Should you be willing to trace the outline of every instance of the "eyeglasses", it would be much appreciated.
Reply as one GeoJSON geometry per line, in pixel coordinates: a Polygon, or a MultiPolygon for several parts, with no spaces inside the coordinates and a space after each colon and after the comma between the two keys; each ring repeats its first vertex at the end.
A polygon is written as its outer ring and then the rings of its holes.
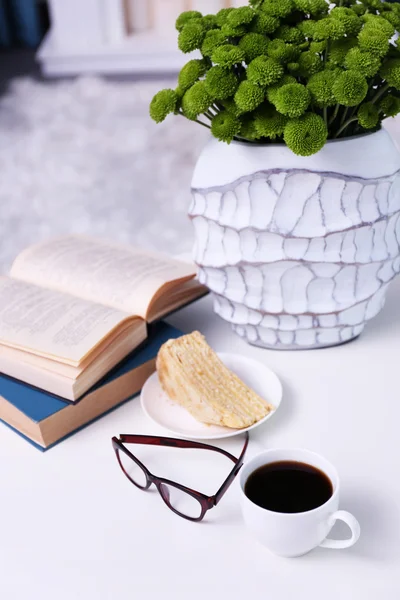
{"type": "Polygon", "coordinates": [[[190,521],[202,521],[207,511],[217,505],[233,481],[242,466],[250,435],[246,431],[244,446],[238,459],[225,450],[203,443],[186,440],[164,437],[133,435],[122,435],[112,438],[112,443],[119,465],[126,476],[138,489],[147,490],[154,484],[166,505],[176,514],[190,521]],[[139,444],[180,448],[187,449],[201,449],[217,452],[229,458],[235,465],[215,495],[209,496],[168,479],[158,477],[151,473],[143,463],[127,448],[124,444],[139,444]]]}

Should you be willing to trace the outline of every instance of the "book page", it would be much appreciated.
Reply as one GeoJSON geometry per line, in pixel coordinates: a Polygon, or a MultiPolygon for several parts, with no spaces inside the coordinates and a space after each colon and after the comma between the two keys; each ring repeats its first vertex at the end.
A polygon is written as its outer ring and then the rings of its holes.
{"type": "Polygon", "coordinates": [[[45,289],[25,282],[5,277],[0,277],[0,342],[6,346],[31,351],[36,354],[71,364],[79,364],[86,355],[108,334],[117,326],[129,317],[126,313],[95,303],[85,301],[70,295],[45,289]]]}
{"type": "Polygon", "coordinates": [[[69,293],[88,300],[97,301],[120,310],[146,318],[147,310],[154,295],[166,283],[183,278],[189,278],[195,275],[194,265],[189,264],[128,246],[123,246],[94,239],[77,236],[67,236],[48,241],[29,248],[17,257],[12,267],[11,276],[48,288],[69,293]]]}

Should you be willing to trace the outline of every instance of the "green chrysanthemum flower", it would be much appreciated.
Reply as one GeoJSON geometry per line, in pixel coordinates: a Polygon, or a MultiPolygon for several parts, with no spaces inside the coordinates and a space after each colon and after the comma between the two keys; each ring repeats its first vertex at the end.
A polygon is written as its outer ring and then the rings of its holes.
{"type": "Polygon", "coordinates": [[[231,67],[235,65],[244,61],[245,57],[243,50],[236,46],[230,44],[226,44],[217,48],[212,55],[212,61],[216,64],[226,67],[231,67]]]}
{"type": "Polygon", "coordinates": [[[389,49],[389,41],[385,33],[375,27],[366,27],[358,34],[358,41],[360,49],[366,51],[370,52],[375,55],[382,57],[386,55],[389,49]]]}
{"type": "Polygon", "coordinates": [[[244,53],[246,62],[249,63],[257,57],[261,55],[267,54],[268,47],[269,41],[267,37],[261,34],[253,33],[248,33],[242,37],[239,43],[239,47],[244,53]]]}
{"type": "Polygon", "coordinates": [[[240,137],[247,140],[253,141],[259,139],[259,135],[255,127],[254,118],[252,113],[248,115],[244,115],[241,119],[241,124],[240,137]]]}
{"type": "Polygon", "coordinates": [[[314,30],[313,38],[317,41],[328,40],[337,40],[342,38],[345,36],[346,32],[344,24],[338,19],[335,19],[327,17],[320,20],[316,23],[314,30]]]}
{"type": "Polygon", "coordinates": [[[150,105],[150,115],[153,120],[157,123],[164,121],[167,116],[175,111],[176,106],[178,102],[178,96],[174,90],[170,89],[164,89],[157,93],[153,98],[150,105]]]}
{"type": "Polygon", "coordinates": [[[324,145],[327,139],[328,132],[324,120],[319,116],[313,113],[307,113],[296,119],[290,119],[284,130],[284,140],[288,147],[296,154],[302,156],[309,156],[318,152],[324,145]]]}
{"type": "Polygon", "coordinates": [[[246,26],[244,25],[239,25],[241,26],[234,27],[228,22],[227,22],[222,26],[221,31],[226,37],[232,38],[237,37],[241,37],[246,34],[247,30],[246,26]]]}
{"type": "Polygon", "coordinates": [[[268,99],[270,103],[275,104],[276,96],[279,89],[285,85],[297,83],[296,78],[290,75],[286,74],[274,85],[268,87],[266,93],[268,99]]]}
{"type": "Polygon", "coordinates": [[[188,89],[205,74],[206,70],[206,66],[203,60],[194,59],[188,62],[181,70],[178,77],[178,83],[180,88],[184,91],[188,89]]]}
{"type": "Polygon", "coordinates": [[[222,27],[226,22],[228,18],[230,11],[231,13],[234,9],[232,8],[223,8],[216,14],[216,18],[218,26],[222,27]]]}
{"type": "Polygon", "coordinates": [[[355,71],[345,71],[338,76],[333,86],[333,92],[338,103],[339,103],[345,106],[355,106],[364,100],[368,90],[368,85],[364,76],[355,71]]]}
{"type": "Polygon", "coordinates": [[[256,108],[263,102],[265,94],[263,90],[257,85],[250,81],[246,80],[241,82],[235,95],[234,99],[237,106],[241,113],[251,112],[256,108]]]}
{"type": "Polygon", "coordinates": [[[239,116],[241,113],[236,104],[233,98],[230,98],[219,102],[228,112],[229,112],[235,116],[239,116]]]}
{"type": "Polygon", "coordinates": [[[309,19],[309,20],[300,21],[297,26],[298,28],[304,36],[311,39],[313,38],[317,22],[313,20],[309,19]]]}
{"type": "Polygon", "coordinates": [[[292,0],[265,0],[261,7],[262,10],[268,14],[274,17],[283,18],[288,16],[292,12],[294,5],[292,0]]]}
{"type": "Polygon", "coordinates": [[[259,137],[265,137],[274,139],[278,136],[283,135],[284,128],[288,120],[287,117],[281,114],[271,105],[266,105],[261,107],[255,112],[254,121],[254,126],[259,137]]]}
{"type": "Polygon", "coordinates": [[[249,80],[256,84],[263,86],[271,85],[277,82],[282,77],[284,70],[279,62],[267,56],[259,56],[252,61],[248,66],[247,71],[247,76],[249,80]]]}
{"type": "Polygon", "coordinates": [[[310,15],[315,16],[326,14],[328,11],[329,4],[324,0],[294,0],[295,8],[300,11],[310,15]]]}
{"type": "Polygon", "coordinates": [[[386,21],[390,24],[398,31],[400,28],[400,13],[399,15],[394,12],[385,11],[382,15],[386,21]]]}
{"type": "Polygon", "coordinates": [[[307,87],[311,95],[312,100],[315,105],[322,108],[322,107],[333,106],[337,102],[332,90],[337,74],[333,71],[327,71],[325,70],[314,75],[310,78],[307,87]]]}
{"type": "Polygon", "coordinates": [[[365,23],[365,28],[368,30],[370,27],[375,28],[381,31],[389,38],[393,36],[395,32],[395,27],[387,19],[382,16],[370,14],[369,13],[363,16],[363,20],[365,23]]]}
{"type": "Polygon", "coordinates": [[[352,7],[353,12],[359,16],[363,16],[367,9],[364,5],[360,4],[353,4],[352,7]]]}
{"type": "Polygon", "coordinates": [[[223,111],[218,114],[212,119],[211,128],[211,133],[219,140],[225,142],[229,144],[240,131],[241,129],[241,121],[232,114],[227,111],[223,111]]]}
{"type": "Polygon", "coordinates": [[[218,25],[216,16],[212,14],[208,14],[203,17],[203,22],[207,30],[212,30],[218,28],[218,25]]]}
{"type": "Polygon", "coordinates": [[[305,52],[301,53],[298,59],[299,67],[299,74],[303,77],[308,78],[312,75],[320,71],[323,67],[323,63],[321,57],[317,54],[310,51],[305,52]]]}
{"type": "Polygon", "coordinates": [[[250,23],[253,19],[255,15],[254,11],[251,7],[247,6],[236,8],[229,12],[226,22],[233,27],[237,27],[241,25],[245,25],[250,23]]]}
{"type": "Polygon", "coordinates": [[[274,39],[269,43],[268,50],[268,55],[281,63],[284,63],[296,61],[300,53],[300,51],[297,46],[283,42],[283,40],[278,39],[274,39]]]}
{"type": "Polygon", "coordinates": [[[206,89],[204,81],[198,81],[184,94],[182,101],[182,109],[185,116],[191,120],[196,120],[198,116],[206,111],[212,103],[213,99],[209,94],[206,89]]]}
{"type": "Polygon", "coordinates": [[[193,50],[200,49],[206,34],[206,29],[202,25],[195,23],[193,24],[189,22],[180,32],[178,38],[178,46],[181,51],[185,53],[193,52],[193,50]]]}
{"type": "Polygon", "coordinates": [[[377,107],[371,102],[368,102],[361,104],[357,112],[358,121],[361,127],[365,129],[370,129],[376,127],[379,121],[379,111],[377,107]]]}
{"type": "Polygon", "coordinates": [[[327,42],[325,40],[319,42],[313,41],[310,43],[309,50],[314,53],[321,53],[325,50],[327,46],[327,42]]]}
{"type": "Polygon", "coordinates": [[[329,50],[329,61],[336,65],[343,66],[348,52],[352,48],[356,46],[357,40],[353,38],[343,38],[345,39],[338,40],[331,43],[329,50]]]}
{"type": "Polygon", "coordinates": [[[291,62],[286,64],[286,67],[289,72],[290,73],[297,76],[299,71],[300,66],[298,62],[291,62]]]}
{"type": "Polygon", "coordinates": [[[201,49],[203,56],[211,57],[215,49],[227,43],[226,36],[222,33],[220,29],[212,29],[206,33],[201,49]]]}
{"type": "Polygon", "coordinates": [[[381,61],[379,57],[368,52],[363,52],[360,48],[356,47],[350,50],[347,55],[345,60],[345,64],[346,68],[355,70],[366,77],[371,77],[375,75],[378,71],[381,65],[381,61]]]}
{"type": "Polygon", "coordinates": [[[178,31],[182,31],[186,24],[188,24],[191,20],[202,17],[201,13],[197,11],[185,11],[178,16],[175,26],[178,31]]]}
{"type": "Polygon", "coordinates": [[[382,78],[392,87],[396,89],[400,90],[400,58],[393,58],[395,59],[390,59],[385,62],[382,66],[379,72],[382,78]]]}
{"type": "Polygon", "coordinates": [[[330,14],[330,18],[336,19],[340,21],[344,27],[345,33],[348,35],[357,35],[362,28],[363,24],[362,20],[349,8],[343,7],[342,6],[333,8],[330,14]]]}
{"type": "Polygon", "coordinates": [[[233,72],[220,66],[213,66],[207,73],[205,81],[205,88],[212,98],[220,101],[233,96],[238,88],[239,82],[237,78],[233,72]]]}
{"type": "Polygon", "coordinates": [[[276,94],[274,104],[277,110],[282,114],[292,118],[294,117],[298,117],[305,113],[310,103],[310,94],[306,87],[299,83],[294,83],[285,85],[279,88],[276,94]]]}
{"type": "Polygon", "coordinates": [[[304,34],[296,27],[292,27],[287,25],[283,25],[278,28],[275,34],[277,38],[281,39],[285,42],[300,44],[304,42],[305,38],[304,34]]]}
{"type": "Polygon", "coordinates": [[[389,117],[393,117],[400,113],[400,99],[391,95],[389,95],[382,99],[379,106],[380,110],[384,113],[385,116],[389,117]]]}
{"type": "Polygon", "coordinates": [[[273,33],[279,27],[280,23],[279,19],[265,13],[257,13],[251,24],[251,30],[256,33],[267,34],[267,35],[273,33]]]}

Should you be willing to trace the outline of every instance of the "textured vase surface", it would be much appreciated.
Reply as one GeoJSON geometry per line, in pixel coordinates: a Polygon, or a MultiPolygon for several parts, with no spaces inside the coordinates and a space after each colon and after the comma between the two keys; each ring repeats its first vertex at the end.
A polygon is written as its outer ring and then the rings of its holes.
{"type": "Polygon", "coordinates": [[[199,278],[212,291],[215,312],[232,324],[234,331],[251,343],[268,348],[291,349],[319,348],[343,343],[359,335],[367,322],[382,309],[389,283],[400,270],[400,155],[388,133],[382,130],[372,134],[330,142],[315,156],[298,158],[284,145],[264,146],[234,142],[229,146],[211,139],[197,162],[192,182],[193,198],[189,213],[195,229],[194,259],[199,268],[199,278]]]}

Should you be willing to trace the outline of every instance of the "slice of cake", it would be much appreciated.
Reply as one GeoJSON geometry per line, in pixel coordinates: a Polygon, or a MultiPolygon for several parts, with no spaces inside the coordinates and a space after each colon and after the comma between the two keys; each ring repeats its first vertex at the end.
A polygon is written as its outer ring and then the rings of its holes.
{"type": "Polygon", "coordinates": [[[167,341],[161,348],[157,357],[157,369],[160,383],[163,389],[171,399],[189,411],[196,420],[204,423],[224,426],[232,428],[245,428],[264,418],[274,407],[259,396],[226,367],[217,355],[207,343],[203,335],[196,331],[191,334],[167,341]]]}

